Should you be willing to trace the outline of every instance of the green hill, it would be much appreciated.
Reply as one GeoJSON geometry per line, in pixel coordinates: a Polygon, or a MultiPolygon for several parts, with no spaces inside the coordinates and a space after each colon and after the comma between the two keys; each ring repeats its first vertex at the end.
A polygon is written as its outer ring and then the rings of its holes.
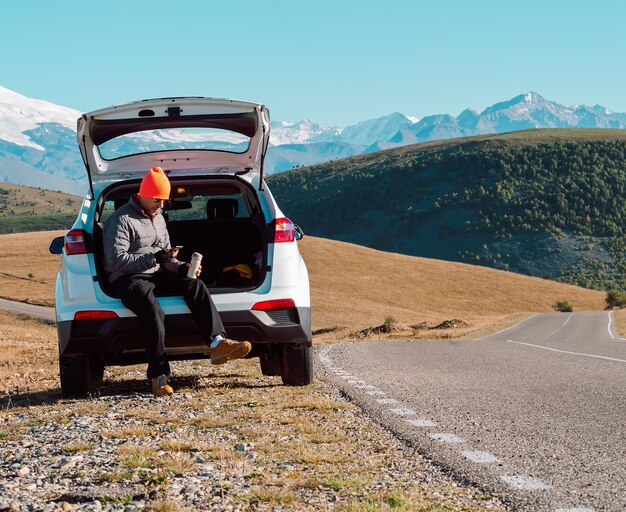
{"type": "Polygon", "coordinates": [[[63,229],[69,229],[74,222],[82,199],[76,196],[44,189],[3,183],[0,186],[0,234],[63,229]]]}
{"type": "Polygon", "coordinates": [[[272,176],[267,180],[284,213],[313,235],[361,244],[381,250],[441,259],[474,263],[599,289],[626,288],[626,130],[554,130],[527,131],[417,144],[331,162],[272,176]]]}

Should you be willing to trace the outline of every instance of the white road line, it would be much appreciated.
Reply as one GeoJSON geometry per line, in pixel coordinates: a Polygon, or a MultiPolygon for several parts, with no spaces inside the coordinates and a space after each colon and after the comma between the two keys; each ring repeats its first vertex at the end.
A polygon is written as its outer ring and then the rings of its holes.
{"type": "Polygon", "coordinates": [[[505,340],[506,342],[523,345],[529,346],[546,350],[567,354],[593,358],[607,360],[611,361],[616,362],[626,363],[626,360],[604,356],[592,354],[574,352],[561,350],[549,347],[542,346],[528,343],[511,340],[505,340]]]}
{"type": "Polygon", "coordinates": [[[551,489],[552,487],[539,480],[531,477],[520,475],[501,475],[500,479],[507,483],[510,486],[516,489],[523,490],[538,491],[542,491],[551,489]]]}
{"type": "Polygon", "coordinates": [[[554,512],[596,512],[595,509],[591,508],[578,507],[576,508],[563,508],[555,509],[554,512]]]}
{"type": "Polygon", "coordinates": [[[384,391],[378,390],[372,390],[368,391],[365,391],[365,393],[371,396],[386,396],[386,394],[384,391]]]}
{"type": "Polygon", "coordinates": [[[561,328],[565,327],[565,326],[570,320],[574,315],[574,313],[571,313],[561,327],[561,328]]]}
{"type": "Polygon", "coordinates": [[[548,335],[543,338],[543,339],[547,339],[549,338],[558,332],[563,328],[565,327],[572,317],[573,317],[574,313],[571,313],[567,318],[563,324],[555,330],[548,335]]]}
{"type": "Polygon", "coordinates": [[[480,464],[498,463],[501,462],[496,456],[488,452],[480,451],[461,451],[462,455],[466,458],[472,462],[480,464]]]}
{"type": "Polygon", "coordinates": [[[428,436],[435,440],[446,443],[457,444],[464,443],[465,441],[464,439],[453,434],[445,433],[432,433],[428,436]]]}
{"type": "Polygon", "coordinates": [[[409,416],[416,415],[415,411],[409,408],[393,408],[395,409],[390,409],[390,412],[400,416],[409,416]]]}
{"type": "Polygon", "coordinates": [[[612,315],[613,311],[609,311],[608,316],[609,321],[608,324],[608,330],[609,334],[612,339],[615,339],[615,337],[612,332],[611,328],[612,320],[613,320],[612,315]]]}
{"type": "MultiPolygon", "coordinates": [[[[619,337],[619,333],[616,337],[612,331],[612,323],[614,320],[614,314],[613,310],[610,310],[608,316],[609,314],[609,323],[608,327],[609,335],[610,335],[612,339],[616,339],[622,342],[626,342],[626,338],[619,337]]],[[[615,327],[616,333],[617,331],[617,327],[615,327]]]]}
{"type": "Polygon", "coordinates": [[[418,427],[433,427],[438,425],[437,423],[431,420],[421,419],[407,419],[405,421],[413,426],[418,427]]]}
{"type": "Polygon", "coordinates": [[[355,386],[357,389],[370,390],[376,390],[377,388],[375,386],[366,384],[360,384],[355,386]]]}
{"type": "Polygon", "coordinates": [[[560,329],[559,327],[558,329],[557,329],[553,331],[549,334],[543,338],[541,339],[545,340],[549,338],[553,335],[557,333],[560,329]]]}
{"type": "MultiPolygon", "coordinates": [[[[332,368],[336,375],[371,396],[387,396],[384,392],[356,378],[340,368],[335,368],[326,350],[320,354],[320,361],[325,365],[332,368]]],[[[500,479],[516,489],[535,491],[542,491],[550,489],[550,486],[537,479],[521,475],[500,475],[500,479]]],[[[488,452],[469,450],[460,452],[464,457],[472,462],[479,464],[492,464],[502,462],[496,456],[488,452]]],[[[429,437],[439,442],[453,444],[466,444],[465,440],[453,433],[428,433],[429,437]]],[[[621,362],[626,362],[622,360],[601,356],[569,352],[511,340],[506,340],[507,342],[531,346],[548,350],[589,357],[605,359],[621,362]]],[[[417,418],[404,419],[409,424],[415,427],[433,427],[438,425],[435,421],[417,418]]],[[[411,408],[390,408],[389,411],[399,416],[415,416],[416,412],[411,408]]],[[[377,404],[390,405],[401,404],[397,399],[385,397],[376,399],[377,404]]],[[[593,509],[559,509],[559,512],[594,512],[593,509]]],[[[536,314],[504,330],[505,331],[535,316],[536,314]]],[[[566,325],[573,315],[570,315],[561,328],[566,325]]]]}
{"type": "Polygon", "coordinates": [[[516,327],[526,321],[529,320],[538,314],[539,313],[536,313],[524,319],[509,327],[491,334],[476,339],[478,339],[478,340],[489,337],[497,335],[505,332],[516,327]]]}

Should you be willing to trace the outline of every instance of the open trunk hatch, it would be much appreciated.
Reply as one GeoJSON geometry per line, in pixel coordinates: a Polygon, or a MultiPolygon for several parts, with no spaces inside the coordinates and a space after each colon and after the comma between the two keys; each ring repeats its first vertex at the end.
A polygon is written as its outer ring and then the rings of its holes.
{"type": "Polygon", "coordinates": [[[144,100],[103,109],[84,114],[78,119],[77,134],[79,146],[87,171],[92,192],[94,184],[109,184],[117,181],[141,177],[151,167],[158,165],[171,175],[244,174],[251,181],[257,177],[260,186],[262,180],[263,162],[269,139],[269,111],[261,104],[226,99],[195,97],[144,100]],[[241,136],[245,144],[232,137],[241,136]],[[189,129],[197,130],[192,133],[184,132],[189,129]]]}

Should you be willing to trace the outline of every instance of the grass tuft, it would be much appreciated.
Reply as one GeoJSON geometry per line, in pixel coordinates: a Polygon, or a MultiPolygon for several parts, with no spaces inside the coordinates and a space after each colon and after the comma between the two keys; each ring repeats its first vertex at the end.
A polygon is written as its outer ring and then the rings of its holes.
{"type": "Polygon", "coordinates": [[[145,508],[146,511],[155,512],[182,512],[186,511],[174,502],[169,500],[160,500],[158,501],[153,501],[147,504],[145,508]]]}
{"type": "Polygon", "coordinates": [[[123,428],[118,430],[106,431],[101,433],[102,437],[115,439],[138,438],[152,437],[157,433],[156,428],[144,425],[138,425],[123,428]]]}
{"type": "Polygon", "coordinates": [[[132,471],[126,470],[117,470],[119,471],[102,472],[96,476],[96,482],[101,484],[106,483],[117,483],[130,480],[134,477],[132,471]]]}
{"type": "Polygon", "coordinates": [[[61,447],[62,450],[69,453],[77,453],[87,451],[93,449],[94,445],[93,443],[69,443],[61,447]]]}
{"type": "Polygon", "coordinates": [[[199,442],[183,441],[175,440],[171,439],[167,439],[159,444],[159,449],[169,452],[189,452],[196,448],[200,448],[199,442]]]}
{"type": "Polygon", "coordinates": [[[177,452],[158,461],[158,466],[168,470],[177,476],[181,476],[190,472],[195,467],[196,463],[193,457],[184,453],[177,452]]]}

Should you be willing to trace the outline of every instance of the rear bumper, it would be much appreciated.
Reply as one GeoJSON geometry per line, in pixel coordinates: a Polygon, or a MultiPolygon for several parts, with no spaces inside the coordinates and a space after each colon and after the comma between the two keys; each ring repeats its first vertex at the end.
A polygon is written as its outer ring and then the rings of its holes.
{"type": "MultiPolygon", "coordinates": [[[[89,354],[103,358],[105,364],[133,364],[145,362],[144,344],[141,330],[137,316],[102,320],[73,321],[62,321],[57,323],[60,355],[67,356],[82,354],[89,354]]],[[[220,313],[228,337],[232,339],[250,341],[253,345],[252,357],[263,352],[272,344],[294,344],[304,346],[312,346],[310,308],[306,307],[266,312],[262,311],[228,311],[220,313]]],[[[166,347],[170,360],[209,357],[207,344],[191,314],[166,315],[166,347]]]]}

